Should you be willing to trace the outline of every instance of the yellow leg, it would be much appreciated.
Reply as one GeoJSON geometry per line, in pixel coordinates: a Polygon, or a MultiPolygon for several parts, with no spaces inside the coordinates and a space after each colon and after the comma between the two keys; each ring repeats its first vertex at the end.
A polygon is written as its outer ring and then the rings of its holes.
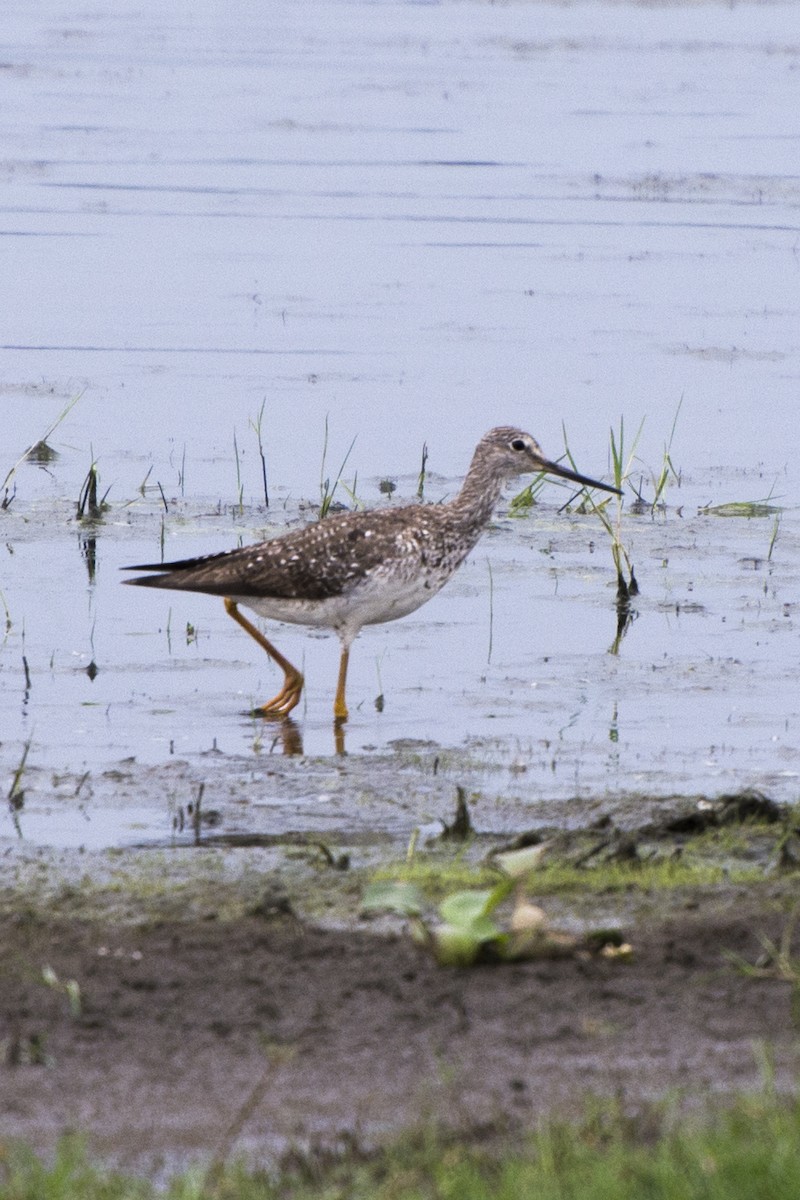
{"type": "Polygon", "coordinates": [[[226,611],[266,652],[284,672],[284,683],[278,694],[265,704],[254,710],[257,715],[284,717],[293,710],[299,702],[304,682],[303,676],[268,640],[250,621],[241,614],[235,601],[225,596],[224,603],[226,611]]]}
{"type": "Polygon", "coordinates": [[[334,705],[334,717],[337,722],[343,722],[347,720],[348,716],[348,711],[345,699],[345,693],[346,679],[349,657],[349,646],[342,646],[336,695],[334,705]]]}

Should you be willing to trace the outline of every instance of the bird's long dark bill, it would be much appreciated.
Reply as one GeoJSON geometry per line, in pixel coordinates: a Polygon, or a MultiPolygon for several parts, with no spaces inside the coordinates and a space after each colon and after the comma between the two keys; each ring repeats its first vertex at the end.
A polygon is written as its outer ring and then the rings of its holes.
{"type": "Polygon", "coordinates": [[[547,460],[542,460],[539,466],[540,471],[560,477],[579,484],[588,488],[595,488],[618,495],[623,494],[620,490],[613,486],[582,475],[568,468],[547,460]]]}

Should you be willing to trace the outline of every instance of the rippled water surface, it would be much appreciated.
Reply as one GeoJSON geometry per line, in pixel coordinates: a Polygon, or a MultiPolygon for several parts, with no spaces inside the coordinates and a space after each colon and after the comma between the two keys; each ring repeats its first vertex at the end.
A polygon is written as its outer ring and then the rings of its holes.
{"type": "MultiPolygon", "coordinates": [[[[178,761],[188,763],[184,791],[207,775],[231,802],[226,827],[264,828],[275,805],[332,795],[323,775],[340,771],[330,717],[339,645],[295,628],[272,632],[309,681],[294,733],[308,758],[286,762],[278,731],[245,715],[277,689],[276,672],[212,599],[120,588],[119,566],[228,548],[308,518],[351,447],[337,497],[374,504],[413,498],[424,444],[428,446],[427,499],[453,495],[478,436],[497,422],[528,427],[555,458],[567,439],[580,471],[609,477],[609,426],[639,443],[621,526],[641,587],[634,620],[615,653],[614,575],[607,536],[595,516],[558,511],[570,495],[550,484],[526,517],[501,517],[445,592],[407,620],[363,632],[353,651],[347,743],[351,805],[369,784],[400,803],[414,745],[422,780],[441,750],[449,789],[460,777],[519,814],[575,795],[709,793],[752,785],[795,800],[798,775],[798,300],[800,285],[796,109],[800,21],[797,5],[452,3],[122,3],[91,11],[48,0],[7,5],[0,52],[2,327],[0,334],[0,478],[9,472],[0,519],[0,585],[7,623],[0,656],[0,751],[6,792],[27,792],[0,820],[0,836],[76,844],[164,837],[187,795],[158,785],[178,761]],[[75,504],[93,459],[108,506],[99,522],[78,521],[75,504]],[[633,512],[634,487],[650,500],[676,416],[664,508],[633,512]],[[81,396],[50,437],[52,462],[13,464],[81,396]],[[751,517],[706,511],[742,500],[766,502],[751,517]],[[260,416],[271,503],[266,510],[256,428],[260,416]]],[[[426,819],[425,787],[409,807],[426,819]]]]}

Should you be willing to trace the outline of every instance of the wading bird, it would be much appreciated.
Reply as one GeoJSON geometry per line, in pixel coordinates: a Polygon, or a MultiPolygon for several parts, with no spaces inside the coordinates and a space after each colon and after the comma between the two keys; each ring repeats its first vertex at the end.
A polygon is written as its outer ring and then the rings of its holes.
{"type": "Polygon", "coordinates": [[[284,683],[277,695],[255,711],[265,717],[286,717],[300,701],[304,677],[240,611],[243,604],[264,618],[334,630],[340,639],[341,653],[334,709],[336,722],[348,719],[345,692],[350,646],[363,626],[397,619],[416,610],[439,591],[474,547],[490,520],[505,482],[524,473],[546,473],[592,488],[620,494],[617,489],[547,460],[532,435],[512,427],[493,428],[479,441],[460,491],[451,501],[344,513],[240,549],[175,562],[137,565],[125,569],[156,573],[124,581],[133,585],[205,593],[223,597],[226,611],[251,635],[284,672],[284,683]]]}

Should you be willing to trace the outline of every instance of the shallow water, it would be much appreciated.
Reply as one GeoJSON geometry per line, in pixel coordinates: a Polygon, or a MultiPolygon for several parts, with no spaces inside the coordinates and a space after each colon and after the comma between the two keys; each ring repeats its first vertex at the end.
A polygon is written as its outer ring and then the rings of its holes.
{"type": "MultiPolygon", "coordinates": [[[[796,6],[321,3],[217,6],[141,4],[92,15],[51,1],[8,9],[0,61],[4,135],[0,477],[80,391],[81,398],[50,440],[60,457],[46,468],[21,465],[2,524],[0,584],[10,623],[0,654],[1,755],[8,790],[27,741],[32,777],[17,826],[31,841],[80,841],[74,791],[88,770],[95,813],[121,812],[102,773],[130,757],[153,768],[221,750],[234,770],[281,756],[274,732],[242,714],[276,690],[275,673],[213,600],[121,589],[117,567],[167,557],[206,553],[280,530],[337,470],[355,436],[344,479],[371,505],[384,475],[413,497],[423,442],[430,450],[427,497],[452,495],[478,436],[494,423],[520,422],[558,455],[564,422],[578,468],[596,476],[608,470],[608,427],[624,416],[628,439],[646,418],[638,449],[646,495],[682,400],[671,451],[682,485],[670,484],[665,513],[623,519],[643,594],[618,655],[609,654],[616,622],[608,540],[595,519],[557,513],[567,494],[549,487],[529,520],[499,522],[440,598],[401,623],[364,632],[353,654],[346,750],[390,774],[394,744],[406,738],[445,748],[468,781],[498,797],[513,793],[519,815],[543,800],[624,792],[710,792],[755,785],[786,801],[797,797],[797,495],[798,251],[795,103],[800,21],[796,6]],[[74,503],[93,455],[111,506],[96,527],[75,521],[74,503]],[[771,558],[774,515],[748,520],[698,514],[703,505],[768,498],[783,509],[771,558]],[[262,405],[272,507],[264,512],[254,421],[262,405]]],[[[330,711],[338,644],[289,628],[275,638],[310,681],[297,724],[307,756],[333,755],[330,711]]],[[[169,834],[175,803],[148,782],[135,816],[96,820],[107,843],[169,834]]],[[[243,802],[239,820],[250,828],[262,819],[243,802]]],[[[11,813],[0,834],[17,836],[11,813]]]]}

